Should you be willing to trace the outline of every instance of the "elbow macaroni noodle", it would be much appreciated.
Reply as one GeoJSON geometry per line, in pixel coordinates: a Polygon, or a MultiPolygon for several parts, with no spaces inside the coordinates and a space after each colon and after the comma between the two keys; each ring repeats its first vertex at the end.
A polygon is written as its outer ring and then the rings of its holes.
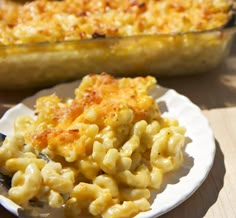
{"type": "Polygon", "coordinates": [[[26,207],[33,201],[41,202],[52,207],[64,207],[65,217],[76,217],[88,213],[94,216],[100,216],[104,218],[119,218],[133,217],[140,212],[150,210],[150,189],[159,189],[165,173],[176,170],[182,165],[185,128],[179,125],[178,120],[162,117],[154,100],[147,92],[157,83],[153,77],[122,78],[116,79],[106,74],[99,75],[89,75],[83,78],[81,85],[75,91],[75,98],[63,101],[55,95],[42,97],[37,100],[34,119],[26,116],[18,118],[15,123],[15,131],[13,137],[8,135],[0,149],[0,169],[2,173],[12,176],[12,186],[9,191],[9,198],[21,206],[26,207]],[[47,156],[49,160],[40,158],[40,154],[47,156]]]}

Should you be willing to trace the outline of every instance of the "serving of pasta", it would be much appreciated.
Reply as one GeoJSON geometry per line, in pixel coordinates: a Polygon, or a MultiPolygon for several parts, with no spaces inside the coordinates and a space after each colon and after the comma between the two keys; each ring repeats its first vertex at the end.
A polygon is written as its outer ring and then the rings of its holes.
{"type": "Polygon", "coordinates": [[[149,95],[149,91],[157,84],[153,76],[117,79],[105,73],[88,75],[83,78],[79,86],[74,90],[75,97],[63,99],[55,94],[39,97],[35,105],[35,116],[19,116],[15,121],[13,134],[7,136],[0,148],[0,172],[12,177],[12,183],[7,196],[13,201],[24,208],[36,202],[46,207],[55,208],[63,207],[65,217],[82,217],[89,214],[95,217],[112,218],[126,218],[133,217],[140,213],[151,209],[151,203],[150,198],[152,190],[158,190],[161,186],[166,173],[177,170],[182,166],[186,129],[174,118],[163,117],[154,98],[149,95]]]}

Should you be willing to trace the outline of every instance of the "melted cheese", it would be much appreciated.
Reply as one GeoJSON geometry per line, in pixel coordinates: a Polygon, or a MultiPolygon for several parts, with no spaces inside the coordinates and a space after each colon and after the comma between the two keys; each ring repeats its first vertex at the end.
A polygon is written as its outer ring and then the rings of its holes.
{"type": "Polygon", "coordinates": [[[115,131],[122,127],[122,129],[129,128],[137,122],[141,120],[145,120],[149,122],[160,119],[160,114],[156,102],[152,97],[148,95],[149,90],[156,84],[155,78],[150,76],[145,77],[127,78],[116,79],[108,74],[103,73],[99,75],[89,75],[84,78],[79,86],[75,91],[75,98],[64,101],[55,95],[45,96],[38,98],[36,105],[36,112],[37,118],[26,136],[26,143],[30,144],[40,150],[47,148],[55,154],[65,157],[67,161],[72,162],[91,153],[92,149],[92,144],[98,133],[107,127],[115,131]]]}
{"type": "Polygon", "coordinates": [[[167,33],[206,30],[219,27],[226,23],[229,18],[229,14],[230,6],[228,0],[155,0],[125,0],[121,1],[111,0],[79,0],[63,0],[59,1],[47,0],[37,0],[28,2],[23,4],[19,1],[1,0],[0,7],[0,43],[5,44],[43,42],[48,42],[84,39],[100,37],[127,36],[146,34],[167,33]]]}

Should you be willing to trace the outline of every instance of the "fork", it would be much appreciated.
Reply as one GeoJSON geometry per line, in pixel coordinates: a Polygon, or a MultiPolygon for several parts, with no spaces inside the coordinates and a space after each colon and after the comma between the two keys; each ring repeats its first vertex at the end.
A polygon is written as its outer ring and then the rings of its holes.
{"type": "MultiPolygon", "coordinates": [[[[18,205],[9,199],[7,196],[8,191],[11,187],[11,183],[12,177],[8,175],[6,175],[0,172],[0,203],[3,207],[7,208],[10,212],[17,216],[21,218],[55,218],[55,217],[59,218],[63,218],[63,208],[56,208],[56,209],[40,207],[40,206],[33,203],[28,207],[27,208],[23,208],[18,205]]],[[[47,161],[48,163],[50,160],[50,158],[44,154],[40,152],[39,157],[47,161]]],[[[7,136],[1,133],[0,134],[0,147],[7,136]]]]}

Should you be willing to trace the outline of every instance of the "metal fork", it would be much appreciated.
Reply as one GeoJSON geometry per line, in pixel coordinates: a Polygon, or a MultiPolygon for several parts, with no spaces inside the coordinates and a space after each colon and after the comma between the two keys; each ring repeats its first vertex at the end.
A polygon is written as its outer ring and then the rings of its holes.
{"type": "MultiPolygon", "coordinates": [[[[39,205],[35,203],[31,203],[31,204],[28,208],[23,208],[16,204],[7,197],[8,191],[9,190],[11,186],[11,182],[12,178],[8,175],[4,175],[4,174],[0,172],[0,204],[7,209],[12,213],[17,216],[21,218],[63,218],[64,216],[63,208],[53,209],[48,207],[46,208],[39,205]]],[[[44,154],[40,153],[39,156],[40,158],[45,159],[48,163],[50,160],[50,158],[44,154]]],[[[1,146],[6,137],[4,134],[0,133],[0,146],[1,146]]]]}

